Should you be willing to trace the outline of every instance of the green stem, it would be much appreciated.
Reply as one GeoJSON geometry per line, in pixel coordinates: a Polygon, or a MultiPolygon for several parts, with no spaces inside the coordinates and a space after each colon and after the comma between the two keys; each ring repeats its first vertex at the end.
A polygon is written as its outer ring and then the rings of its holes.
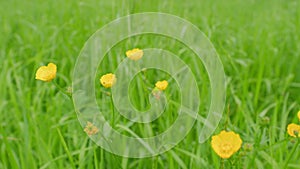
{"type": "Polygon", "coordinates": [[[65,90],[61,87],[54,81],[51,82],[59,89],[59,91],[66,95],[70,98],[71,98],[71,94],[66,92],[66,90],[65,90]]]}
{"type": "Polygon", "coordinates": [[[227,128],[229,121],[229,115],[230,109],[230,105],[228,105],[227,110],[225,122],[224,126],[224,130],[227,130],[227,128]]]}
{"type": "Polygon", "coordinates": [[[100,164],[100,169],[104,169],[105,168],[104,161],[104,153],[102,148],[100,149],[101,153],[100,164]]]}
{"type": "Polygon", "coordinates": [[[300,142],[300,137],[299,139],[298,137],[297,142],[294,146],[291,152],[288,157],[286,162],[285,163],[283,168],[287,168],[288,164],[295,152],[300,142]]]}
{"type": "Polygon", "coordinates": [[[220,169],[225,169],[224,163],[224,159],[222,158],[221,157],[220,165],[220,169]]]}
{"type": "Polygon", "coordinates": [[[154,156],[156,157],[153,157],[153,164],[152,169],[157,169],[158,156],[154,156]]]}
{"type": "Polygon", "coordinates": [[[76,169],[74,162],[74,160],[71,153],[68,148],[67,143],[66,143],[64,138],[59,128],[56,128],[60,139],[63,147],[68,157],[72,168],[75,169],[76,169]]]}
{"type": "Polygon", "coordinates": [[[100,89],[100,93],[101,92],[108,96],[111,96],[111,93],[102,89],[100,89]]]}
{"type": "Polygon", "coordinates": [[[112,116],[111,126],[114,127],[114,122],[115,114],[114,107],[113,100],[112,96],[110,96],[111,102],[112,116]]]}

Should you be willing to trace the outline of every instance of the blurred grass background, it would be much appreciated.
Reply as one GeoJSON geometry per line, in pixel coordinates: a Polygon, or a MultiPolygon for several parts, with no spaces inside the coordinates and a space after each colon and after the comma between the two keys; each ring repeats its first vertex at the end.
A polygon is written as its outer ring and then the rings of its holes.
{"type": "MultiPolygon", "coordinates": [[[[220,56],[224,66],[227,77],[227,101],[230,111],[225,110],[223,119],[216,133],[223,129],[226,123],[228,129],[239,133],[244,142],[253,144],[254,148],[248,152],[242,150],[231,159],[225,161],[226,168],[282,168],[285,163],[294,143],[289,139],[286,133],[286,127],[288,123],[293,122],[297,123],[296,113],[300,108],[300,75],[299,70],[300,56],[300,2],[296,0],[267,0],[263,1],[249,0],[181,1],[177,0],[127,1],[106,0],[100,1],[89,0],[85,1],[61,1],[39,0],[25,1],[15,0],[7,1],[1,0],[0,5],[0,105],[0,169],[19,168],[176,168],[220,168],[220,160],[210,147],[210,140],[201,145],[197,141],[199,131],[197,125],[180,144],[173,149],[157,157],[142,159],[123,158],[109,153],[103,150],[90,141],[78,122],[71,100],[56,89],[54,85],[40,82],[35,80],[35,72],[38,67],[49,62],[55,62],[58,67],[58,76],[56,80],[60,85],[66,88],[72,84],[72,72],[77,57],[86,40],[99,28],[109,22],[119,17],[134,13],[145,12],[163,12],[176,15],[188,20],[200,28],[212,42],[220,56]]],[[[288,168],[300,168],[300,153],[298,148],[288,164],[288,168]]],[[[167,49],[181,50],[180,46],[163,46],[167,49]]],[[[147,45],[160,47],[154,42],[139,46],[143,47],[147,45]]],[[[108,69],[112,68],[106,64],[108,69]]]]}

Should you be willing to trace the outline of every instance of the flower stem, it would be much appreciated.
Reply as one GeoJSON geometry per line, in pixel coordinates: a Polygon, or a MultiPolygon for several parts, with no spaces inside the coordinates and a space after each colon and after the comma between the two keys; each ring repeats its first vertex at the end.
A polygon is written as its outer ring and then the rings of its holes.
{"type": "Polygon", "coordinates": [[[224,163],[224,159],[222,158],[221,157],[220,165],[220,169],[225,169],[224,163]]]}
{"type": "Polygon", "coordinates": [[[152,158],[153,162],[152,165],[153,163],[152,168],[153,169],[157,169],[158,157],[159,156],[155,156],[152,158]]]}
{"type": "Polygon", "coordinates": [[[115,116],[114,107],[113,100],[112,96],[110,96],[111,100],[111,104],[112,114],[112,118],[111,125],[113,128],[114,124],[114,120],[115,116]]]}
{"type": "Polygon", "coordinates": [[[229,115],[230,109],[230,105],[228,105],[227,109],[225,122],[224,126],[224,130],[227,130],[227,128],[229,121],[229,115]]]}
{"type": "Polygon", "coordinates": [[[285,168],[283,169],[287,168],[288,164],[295,152],[300,142],[300,137],[299,139],[298,137],[297,142],[294,146],[286,161],[283,168],[285,168]]]}
{"type": "Polygon", "coordinates": [[[66,92],[63,88],[58,85],[55,81],[52,81],[52,82],[59,90],[61,92],[66,95],[70,98],[71,98],[71,94],[66,92]]]}

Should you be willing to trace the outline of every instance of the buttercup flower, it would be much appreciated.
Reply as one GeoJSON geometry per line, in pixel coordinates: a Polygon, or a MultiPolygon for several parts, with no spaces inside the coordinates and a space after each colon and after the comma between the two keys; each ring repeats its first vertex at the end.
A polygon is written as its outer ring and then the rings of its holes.
{"type": "Polygon", "coordinates": [[[111,87],[115,84],[117,79],[114,74],[110,73],[104,75],[100,78],[100,82],[105,88],[109,88],[111,87]]]}
{"type": "Polygon", "coordinates": [[[157,89],[161,90],[165,90],[167,88],[168,84],[169,83],[165,80],[161,81],[156,82],[156,84],[155,85],[157,89]]]}
{"type": "Polygon", "coordinates": [[[99,131],[97,127],[92,124],[91,122],[87,122],[87,124],[85,128],[84,129],[85,132],[90,136],[90,135],[94,135],[98,133],[98,131],[99,131]]]}
{"type": "Polygon", "coordinates": [[[213,149],[220,157],[225,159],[230,157],[241,148],[242,142],[242,141],[239,135],[231,131],[232,132],[228,132],[224,130],[220,132],[220,134],[213,136],[212,139],[211,144],[213,149]]]}
{"type": "Polygon", "coordinates": [[[295,137],[300,137],[300,125],[299,125],[292,123],[287,126],[287,131],[290,136],[295,137]]]}
{"type": "Polygon", "coordinates": [[[300,110],[297,115],[300,122],[300,110]]]}
{"type": "Polygon", "coordinates": [[[143,50],[138,49],[140,48],[134,48],[136,49],[128,50],[126,53],[126,55],[129,59],[134,60],[135,60],[135,61],[140,59],[141,57],[142,59],[143,54],[143,50]]]}
{"type": "Polygon", "coordinates": [[[36,75],[35,79],[43,81],[48,82],[52,80],[56,77],[57,67],[55,64],[51,63],[50,62],[47,66],[43,66],[39,67],[36,73],[36,75]]]}

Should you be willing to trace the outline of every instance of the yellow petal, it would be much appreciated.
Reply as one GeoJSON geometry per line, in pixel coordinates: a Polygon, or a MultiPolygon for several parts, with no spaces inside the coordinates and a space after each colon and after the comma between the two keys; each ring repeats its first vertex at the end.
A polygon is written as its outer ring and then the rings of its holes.
{"type": "Polygon", "coordinates": [[[224,130],[220,132],[220,134],[213,136],[212,139],[211,144],[214,151],[222,158],[228,158],[230,157],[241,148],[242,142],[242,141],[239,135],[233,132],[227,132],[224,130]]]}
{"type": "Polygon", "coordinates": [[[104,75],[100,78],[100,82],[102,85],[103,86],[106,88],[110,88],[111,87],[116,83],[117,79],[114,74],[110,73],[104,75]]]}
{"type": "Polygon", "coordinates": [[[55,64],[51,63],[50,63],[46,66],[42,66],[37,70],[35,79],[43,81],[48,82],[52,80],[56,77],[57,67],[55,64]]]}
{"type": "Polygon", "coordinates": [[[287,131],[290,136],[295,137],[300,137],[300,125],[299,125],[292,123],[287,126],[287,131]]]}
{"type": "Polygon", "coordinates": [[[135,60],[135,61],[140,59],[141,57],[142,59],[143,54],[143,50],[138,49],[140,48],[134,48],[136,49],[128,50],[126,53],[126,55],[129,59],[134,60],[135,60]]]}
{"type": "Polygon", "coordinates": [[[300,122],[300,110],[297,115],[300,122]]]}
{"type": "Polygon", "coordinates": [[[161,90],[165,90],[167,88],[168,84],[169,83],[165,80],[161,81],[158,81],[155,85],[157,89],[161,90]]]}

